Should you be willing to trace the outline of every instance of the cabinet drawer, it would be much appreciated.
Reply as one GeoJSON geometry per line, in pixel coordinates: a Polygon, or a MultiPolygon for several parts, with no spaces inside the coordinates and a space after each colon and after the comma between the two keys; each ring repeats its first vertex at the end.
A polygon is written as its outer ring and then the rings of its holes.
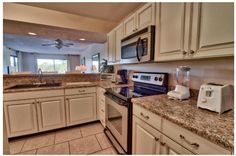
{"type": "Polygon", "coordinates": [[[161,130],[161,117],[158,116],[139,106],[135,105],[133,105],[133,114],[135,115],[146,122],[154,127],[158,130],[161,130]]]}
{"type": "Polygon", "coordinates": [[[230,154],[230,151],[227,150],[211,142],[210,142],[203,138],[181,127],[168,121],[163,119],[163,133],[183,146],[191,151],[196,154],[224,154],[230,154]]]}
{"type": "Polygon", "coordinates": [[[82,94],[88,93],[92,93],[96,92],[96,88],[94,87],[87,87],[85,88],[77,88],[69,89],[65,89],[65,95],[82,94]]]}

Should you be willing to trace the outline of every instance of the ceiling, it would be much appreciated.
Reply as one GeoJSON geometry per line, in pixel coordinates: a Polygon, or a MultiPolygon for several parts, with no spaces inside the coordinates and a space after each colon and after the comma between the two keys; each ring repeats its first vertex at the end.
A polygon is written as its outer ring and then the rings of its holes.
{"type": "Polygon", "coordinates": [[[59,11],[73,14],[78,15],[95,18],[114,22],[118,22],[120,21],[129,14],[133,11],[145,3],[106,3],[102,2],[98,3],[94,3],[90,2],[91,3],[76,2],[78,3],[72,2],[60,2],[62,3],[54,2],[48,2],[46,3],[19,3],[21,4],[33,6],[42,8],[47,9],[59,11]]]}
{"type": "Polygon", "coordinates": [[[3,32],[9,34],[22,35],[24,36],[28,34],[28,32],[33,32],[37,34],[37,36],[45,38],[52,38],[57,39],[57,38],[69,40],[79,41],[79,39],[82,38],[87,39],[84,41],[80,41],[81,42],[98,43],[102,43],[106,42],[106,34],[104,33],[91,32],[75,30],[73,29],[62,28],[49,26],[22,22],[7,20],[3,20],[3,32]]]}
{"type": "MultiPolygon", "coordinates": [[[[16,50],[27,52],[30,52],[58,54],[80,54],[86,51],[90,47],[97,44],[106,42],[106,34],[104,33],[83,31],[65,28],[62,28],[50,26],[31,23],[22,22],[3,19],[3,45],[16,50]],[[75,44],[68,48],[66,47],[59,50],[54,47],[44,47],[40,45],[47,43],[52,43],[59,38],[66,42],[71,42],[75,44]],[[31,36],[26,33],[33,32],[37,34],[37,36],[31,36]],[[79,38],[85,38],[85,41],[80,41],[79,38]]],[[[124,18],[145,3],[84,3],[80,2],[74,3],[44,3],[40,3],[20,3],[20,4],[43,8],[48,9],[69,13],[82,16],[91,17],[97,19],[101,19],[112,22],[116,22],[117,24],[124,18]]]]}
{"type": "Polygon", "coordinates": [[[68,47],[64,47],[59,50],[57,48],[49,46],[42,46],[42,44],[54,43],[54,39],[36,37],[32,36],[13,35],[11,34],[4,34],[3,37],[3,42],[4,46],[5,46],[12,49],[24,52],[38,53],[51,54],[72,54],[76,55],[81,54],[87,51],[91,46],[99,45],[101,44],[91,43],[83,43],[76,41],[67,40],[63,40],[64,43],[72,43],[75,45],[68,47]]]}

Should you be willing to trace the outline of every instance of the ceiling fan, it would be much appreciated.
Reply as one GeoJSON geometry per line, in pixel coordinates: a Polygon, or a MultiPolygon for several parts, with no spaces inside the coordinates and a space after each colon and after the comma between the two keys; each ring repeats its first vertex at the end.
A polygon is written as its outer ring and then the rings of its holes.
{"type": "Polygon", "coordinates": [[[58,48],[56,49],[61,49],[63,47],[69,47],[75,44],[71,43],[62,43],[64,42],[60,39],[57,39],[53,42],[55,43],[47,44],[42,44],[42,46],[50,46],[58,48]]]}

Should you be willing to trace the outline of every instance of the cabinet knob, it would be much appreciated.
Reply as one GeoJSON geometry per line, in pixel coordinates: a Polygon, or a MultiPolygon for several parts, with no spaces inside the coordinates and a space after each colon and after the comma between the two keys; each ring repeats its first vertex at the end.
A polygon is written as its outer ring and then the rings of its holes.
{"type": "Polygon", "coordinates": [[[196,51],[190,50],[189,53],[191,55],[193,55],[195,52],[196,51]]]}
{"type": "Polygon", "coordinates": [[[158,140],[160,139],[155,137],[155,141],[160,141],[158,140]]]}
{"type": "Polygon", "coordinates": [[[185,55],[188,53],[185,51],[183,51],[182,54],[185,55]]]}
{"type": "Polygon", "coordinates": [[[161,141],[161,145],[164,146],[165,146],[166,143],[162,142],[161,141]]]}
{"type": "Polygon", "coordinates": [[[182,135],[181,134],[179,135],[180,139],[181,139],[187,143],[188,144],[195,148],[198,148],[199,146],[199,144],[197,143],[192,143],[188,140],[182,135]]]}
{"type": "Polygon", "coordinates": [[[149,119],[149,116],[145,115],[141,112],[140,115],[146,119],[149,119]]]}

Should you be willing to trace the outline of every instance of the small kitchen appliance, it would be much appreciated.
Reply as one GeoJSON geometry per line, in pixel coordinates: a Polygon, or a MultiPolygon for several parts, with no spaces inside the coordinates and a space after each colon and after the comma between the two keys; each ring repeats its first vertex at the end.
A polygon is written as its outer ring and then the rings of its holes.
{"type": "Polygon", "coordinates": [[[181,100],[188,99],[190,96],[189,84],[190,78],[190,69],[192,68],[185,66],[178,66],[180,67],[176,68],[176,78],[177,84],[175,88],[175,90],[169,91],[167,94],[170,99],[177,99],[181,100]]]}
{"type": "Polygon", "coordinates": [[[206,83],[206,84],[201,85],[198,97],[197,107],[203,108],[206,109],[217,112],[220,114],[224,112],[233,108],[233,89],[232,85],[226,85],[210,83],[206,83]]]}
{"type": "Polygon", "coordinates": [[[138,72],[132,74],[132,80],[134,84],[132,87],[116,87],[107,89],[105,93],[106,99],[105,97],[106,105],[106,113],[105,118],[106,126],[104,130],[105,134],[106,134],[116,150],[118,151],[118,154],[132,154],[132,121],[133,105],[130,99],[134,98],[153,95],[166,94],[168,90],[168,73],[152,73],[138,72]]]}
{"type": "Polygon", "coordinates": [[[128,70],[122,70],[124,69],[120,70],[117,70],[117,73],[116,76],[117,74],[116,79],[116,84],[128,84],[128,70]]]}

